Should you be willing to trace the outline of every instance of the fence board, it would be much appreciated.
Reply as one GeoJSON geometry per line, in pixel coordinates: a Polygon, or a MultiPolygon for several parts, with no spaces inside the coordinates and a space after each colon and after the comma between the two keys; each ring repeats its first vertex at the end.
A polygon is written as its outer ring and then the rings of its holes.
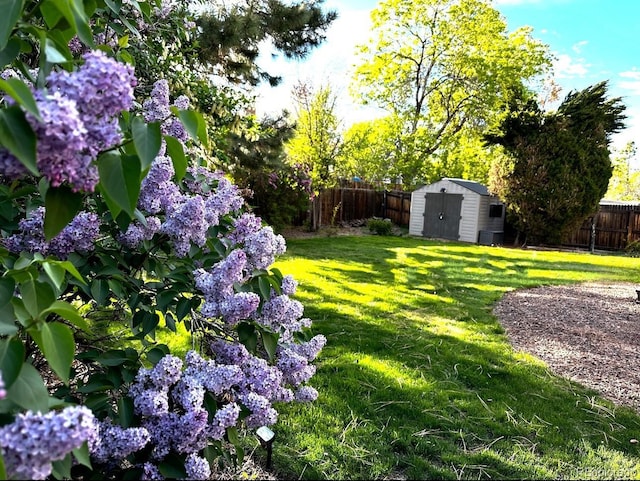
{"type": "Polygon", "coordinates": [[[601,204],[597,213],[584,221],[582,225],[566,236],[563,245],[575,247],[600,249],[605,250],[623,250],[629,243],[640,240],[640,205],[633,205],[625,204],[619,205],[601,204]],[[594,229],[596,237],[592,236],[594,229]]]}

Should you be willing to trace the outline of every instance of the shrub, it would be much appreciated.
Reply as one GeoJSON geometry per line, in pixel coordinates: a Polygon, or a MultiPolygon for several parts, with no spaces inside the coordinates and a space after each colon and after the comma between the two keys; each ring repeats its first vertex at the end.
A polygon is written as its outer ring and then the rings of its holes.
{"type": "Polygon", "coordinates": [[[640,257],[640,241],[634,241],[630,243],[625,247],[625,252],[627,256],[634,257],[640,257]]]}
{"type": "Polygon", "coordinates": [[[367,221],[367,226],[370,232],[375,233],[378,235],[387,236],[392,235],[393,225],[390,220],[386,219],[378,219],[374,218],[367,221]]]}

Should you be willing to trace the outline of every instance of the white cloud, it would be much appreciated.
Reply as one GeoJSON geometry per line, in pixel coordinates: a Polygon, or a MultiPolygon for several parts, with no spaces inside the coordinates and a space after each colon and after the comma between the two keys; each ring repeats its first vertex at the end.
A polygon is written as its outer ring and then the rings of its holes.
{"type": "Polygon", "coordinates": [[[589,42],[585,40],[584,40],[577,43],[572,46],[572,50],[576,53],[579,54],[582,52],[582,48],[588,44],[589,42]]]}
{"type": "Polygon", "coordinates": [[[554,63],[554,70],[557,77],[564,79],[578,77],[584,77],[589,71],[590,64],[584,63],[584,59],[575,59],[569,55],[565,54],[557,55],[556,61],[554,63]]]}

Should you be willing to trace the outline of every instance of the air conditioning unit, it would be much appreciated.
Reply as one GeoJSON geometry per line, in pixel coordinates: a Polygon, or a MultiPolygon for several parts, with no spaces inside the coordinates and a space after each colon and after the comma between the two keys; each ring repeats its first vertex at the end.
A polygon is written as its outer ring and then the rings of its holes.
{"type": "Polygon", "coordinates": [[[478,244],[483,245],[502,245],[504,241],[504,231],[498,231],[480,230],[479,235],[478,244]]]}

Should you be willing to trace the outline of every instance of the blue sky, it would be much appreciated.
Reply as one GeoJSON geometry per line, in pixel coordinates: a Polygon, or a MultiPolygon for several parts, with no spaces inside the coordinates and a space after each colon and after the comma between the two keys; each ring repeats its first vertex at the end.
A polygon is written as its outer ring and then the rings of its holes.
{"type": "MultiPolygon", "coordinates": [[[[547,44],[555,58],[555,81],[562,87],[561,98],[572,90],[580,90],[603,80],[609,80],[609,95],[622,97],[627,109],[627,128],[613,138],[615,147],[621,147],[632,139],[640,149],[640,0],[494,0],[494,6],[503,16],[510,31],[525,25],[533,27],[533,36],[547,44]]],[[[259,113],[270,113],[290,106],[290,93],[292,85],[301,80],[317,85],[328,82],[338,95],[338,114],[345,128],[354,122],[374,117],[377,113],[375,109],[364,109],[353,103],[348,94],[348,89],[356,44],[366,43],[369,36],[370,12],[379,3],[375,0],[326,0],[324,7],[338,11],[339,17],[327,33],[327,41],[303,61],[292,62],[264,60],[263,65],[272,73],[282,74],[286,81],[278,88],[261,88],[256,106],[259,113]]],[[[634,165],[640,164],[638,158],[634,165]]]]}

